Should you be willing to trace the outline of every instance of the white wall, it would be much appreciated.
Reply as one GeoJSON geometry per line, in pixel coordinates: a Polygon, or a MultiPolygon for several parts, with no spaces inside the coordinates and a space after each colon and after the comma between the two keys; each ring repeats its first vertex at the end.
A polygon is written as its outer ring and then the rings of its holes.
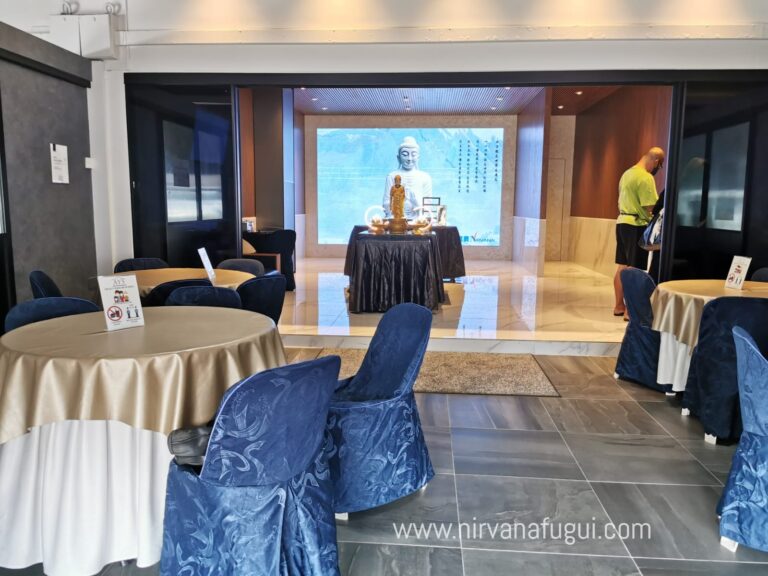
{"type": "MultiPolygon", "coordinates": [[[[106,185],[107,200],[98,203],[97,221],[108,222],[108,230],[97,224],[97,242],[110,237],[111,249],[100,248],[99,261],[106,265],[108,252],[113,261],[132,254],[132,243],[126,119],[123,74],[127,72],[239,72],[262,73],[405,72],[656,69],[760,69],[768,62],[768,3],[763,0],[689,0],[674,2],[663,0],[473,0],[384,0],[276,0],[257,2],[245,0],[122,0],[121,58],[95,70],[103,95],[94,97],[92,150],[101,143],[106,174],[94,172],[94,184],[106,185]]],[[[58,13],[61,2],[51,0],[0,0],[0,20],[46,38],[48,15],[58,13]]],[[[103,12],[104,0],[80,0],[80,12],[103,12]]]]}

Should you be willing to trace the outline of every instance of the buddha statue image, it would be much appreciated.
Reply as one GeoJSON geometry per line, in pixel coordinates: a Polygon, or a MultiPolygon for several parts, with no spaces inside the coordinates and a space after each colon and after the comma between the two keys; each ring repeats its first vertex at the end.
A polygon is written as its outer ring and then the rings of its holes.
{"type": "Polygon", "coordinates": [[[394,179],[394,183],[390,190],[390,207],[393,219],[403,219],[405,216],[404,212],[405,196],[405,189],[401,183],[401,175],[396,175],[394,179]]]}

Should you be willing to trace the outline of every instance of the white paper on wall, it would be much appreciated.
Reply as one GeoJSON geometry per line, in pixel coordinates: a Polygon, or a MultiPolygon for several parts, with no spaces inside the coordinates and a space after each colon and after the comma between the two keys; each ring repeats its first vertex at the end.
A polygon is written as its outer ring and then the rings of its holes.
{"type": "Polygon", "coordinates": [[[52,172],[52,182],[56,183],[69,184],[68,156],[68,149],[65,145],[50,143],[51,166],[52,172]]]}

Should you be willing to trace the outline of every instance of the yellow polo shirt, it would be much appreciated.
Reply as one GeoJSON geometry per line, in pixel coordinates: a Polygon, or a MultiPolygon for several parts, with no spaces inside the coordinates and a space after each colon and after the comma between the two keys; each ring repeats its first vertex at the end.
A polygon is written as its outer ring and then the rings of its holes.
{"type": "Polygon", "coordinates": [[[634,166],[624,172],[620,180],[618,206],[620,215],[616,221],[621,224],[628,224],[636,226],[647,226],[650,220],[648,213],[643,207],[654,205],[658,199],[654,177],[641,167],[634,166]]]}

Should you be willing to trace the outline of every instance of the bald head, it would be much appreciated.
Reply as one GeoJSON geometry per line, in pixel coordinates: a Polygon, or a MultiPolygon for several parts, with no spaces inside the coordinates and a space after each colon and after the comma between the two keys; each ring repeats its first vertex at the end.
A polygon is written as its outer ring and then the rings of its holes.
{"type": "Polygon", "coordinates": [[[652,174],[655,175],[662,166],[663,166],[665,158],[665,153],[663,149],[659,147],[652,147],[646,153],[640,161],[646,170],[652,174]]]}

